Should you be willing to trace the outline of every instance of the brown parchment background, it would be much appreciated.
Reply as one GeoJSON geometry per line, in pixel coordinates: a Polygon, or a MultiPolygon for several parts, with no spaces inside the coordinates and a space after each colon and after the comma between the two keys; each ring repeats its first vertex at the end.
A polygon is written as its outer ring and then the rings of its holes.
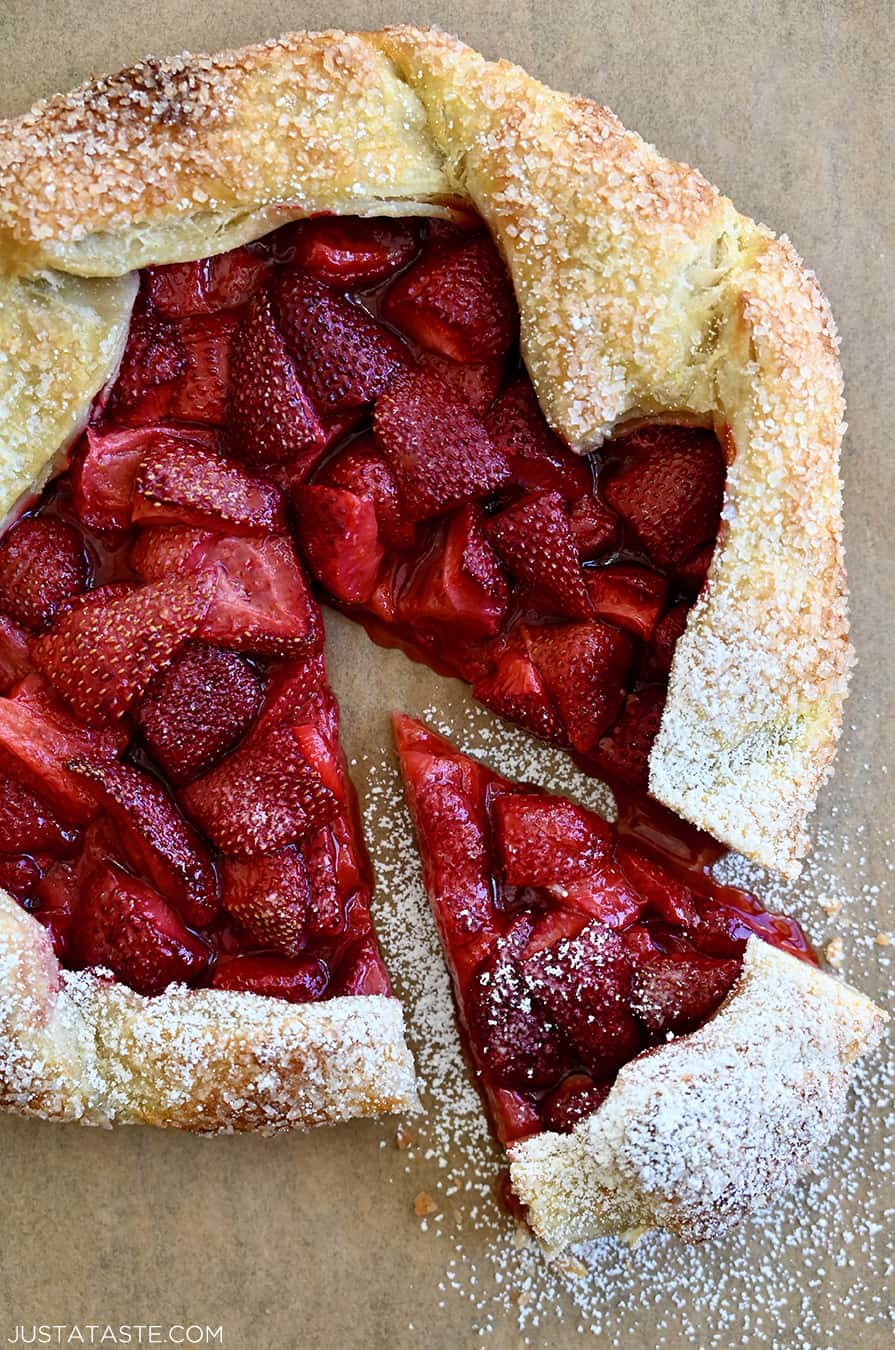
{"type": "MultiPolygon", "coordinates": [[[[850,425],[844,460],[854,636],[861,660],[848,710],[849,729],[833,783],[822,796],[818,824],[844,817],[865,823],[866,877],[885,887],[893,811],[884,765],[894,764],[892,727],[893,536],[892,405],[895,82],[891,3],[856,0],[585,0],[476,4],[469,0],[346,0],[303,4],[274,0],[0,0],[0,114],[17,113],[39,97],[154,51],[212,50],[299,28],[373,28],[399,22],[431,23],[458,33],[488,55],[513,58],[550,84],[599,98],[667,154],[696,164],[748,213],[787,233],[821,276],[843,333],[850,425]]],[[[0,1118],[3,1179],[0,1216],[0,1346],[19,1323],[222,1323],[227,1348],[356,1350],[425,1344],[435,1349],[481,1344],[472,1307],[438,1291],[452,1239],[422,1232],[410,1209],[414,1192],[435,1182],[434,1165],[421,1161],[409,1178],[393,1146],[394,1124],[365,1123],[293,1138],[200,1140],[147,1129],[100,1132],[0,1118]]],[[[455,687],[370,646],[360,631],[330,619],[330,667],[343,707],[347,749],[390,752],[387,709],[464,701],[455,687]]],[[[575,1315],[529,1332],[530,1344],[557,1347],[582,1344],[575,1315]]],[[[893,1329],[878,1322],[829,1341],[834,1350],[893,1345],[893,1329]]],[[[789,1320],[742,1343],[787,1346],[797,1339],[800,1312],[794,1302],[789,1320]]],[[[519,1345],[521,1332],[509,1317],[497,1323],[490,1345],[519,1345]]],[[[842,1270],[841,1284],[811,1295],[834,1302],[853,1276],[842,1270]]],[[[693,1338],[666,1329],[662,1345],[693,1345],[693,1338]]],[[[472,1252],[487,1236],[471,1230],[461,1236],[472,1252]]],[[[656,1343],[647,1333],[623,1344],[644,1350],[656,1343]]],[[[892,1189],[891,1175],[867,1182],[892,1189]]]]}

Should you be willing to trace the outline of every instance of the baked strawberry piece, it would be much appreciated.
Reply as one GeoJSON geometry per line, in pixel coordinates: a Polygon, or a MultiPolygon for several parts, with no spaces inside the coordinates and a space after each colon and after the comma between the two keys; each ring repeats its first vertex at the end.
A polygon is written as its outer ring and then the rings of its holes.
{"type": "Polygon", "coordinates": [[[465,755],[417,720],[396,714],[394,726],[404,784],[422,858],[424,880],[453,980],[466,1045],[499,1138],[505,1145],[545,1129],[566,1132],[603,1103],[621,1066],[670,1037],[692,1031],[711,1017],[738,979],[747,938],[756,934],[803,959],[814,958],[795,922],[767,914],[753,896],[716,883],[710,875],[711,845],[680,823],[676,837],[662,836],[658,814],[648,828],[629,813],[614,827],[594,812],[528,784],[513,783],[465,755]]]}

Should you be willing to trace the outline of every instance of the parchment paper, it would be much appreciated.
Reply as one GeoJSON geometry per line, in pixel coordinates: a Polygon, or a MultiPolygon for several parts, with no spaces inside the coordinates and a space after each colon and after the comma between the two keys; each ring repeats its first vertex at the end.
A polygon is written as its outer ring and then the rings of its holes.
{"type": "MultiPolygon", "coordinates": [[[[154,51],[212,50],[297,28],[374,28],[389,22],[433,23],[459,33],[482,51],[515,59],[552,85],[597,97],[666,153],[696,164],[746,212],[787,233],[821,276],[843,333],[850,427],[845,454],[848,556],[859,667],[848,711],[849,732],[816,819],[822,836],[854,840],[828,890],[866,891],[868,940],[894,926],[887,898],[893,799],[884,767],[891,762],[893,549],[892,358],[893,87],[890,8],[883,3],[795,3],[791,0],[576,0],[562,4],[354,0],[304,5],[277,0],[155,0],[83,4],[82,0],[5,0],[0,11],[0,113],[17,113],[39,97],[154,51]]],[[[824,1271],[819,1288],[805,1289],[815,1328],[806,1332],[801,1295],[786,1284],[776,1301],[760,1223],[731,1240],[731,1252],[755,1261],[757,1296],[732,1313],[704,1283],[654,1298],[661,1268],[631,1258],[626,1299],[649,1287],[654,1311],[594,1335],[568,1299],[521,1329],[514,1301],[488,1313],[443,1285],[458,1250],[472,1263],[494,1235],[464,1221],[422,1226],[412,1207],[415,1194],[438,1186],[436,1159],[425,1159],[426,1120],[412,1125],[422,1144],[410,1161],[394,1147],[395,1123],[363,1123],[295,1138],[201,1140],[143,1128],[106,1133],[0,1118],[4,1179],[0,1268],[0,1345],[39,1324],[77,1326],[89,1344],[88,1324],[175,1326],[223,1326],[223,1343],[232,1349],[478,1345],[483,1327],[492,1345],[578,1346],[583,1337],[633,1348],[719,1344],[882,1348],[894,1339],[882,1283],[854,1310],[846,1290],[879,1266],[864,1237],[851,1250],[852,1265],[824,1271]]],[[[358,779],[391,755],[387,710],[435,705],[462,715],[464,694],[332,619],[329,665],[342,704],[348,753],[367,756],[358,779]]],[[[884,996],[885,963],[847,949],[843,972],[884,996]]],[[[868,1192],[892,1191],[892,1175],[877,1170],[849,1194],[856,1213],[868,1192]]],[[[816,907],[811,932],[822,938],[836,926],[816,907]]],[[[868,1140],[891,1129],[882,1117],[863,1129],[868,1140]]]]}

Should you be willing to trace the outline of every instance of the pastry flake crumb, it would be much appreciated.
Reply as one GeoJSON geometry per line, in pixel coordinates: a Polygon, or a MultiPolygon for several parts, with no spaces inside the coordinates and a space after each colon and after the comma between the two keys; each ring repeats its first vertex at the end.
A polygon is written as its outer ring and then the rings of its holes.
{"type": "Polygon", "coordinates": [[[560,1273],[572,1279],[584,1279],[588,1274],[588,1268],[584,1261],[572,1253],[555,1259],[553,1264],[560,1273]]]}
{"type": "Polygon", "coordinates": [[[827,962],[836,969],[840,969],[843,964],[845,955],[843,938],[838,935],[828,941],[824,948],[824,956],[827,962]]]}
{"type": "Polygon", "coordinates": [[[437,1203],[431,1194],[425,1190],[421,1190],[414,1198],[413,1205],[413,1209],[415,1216],[422,1219],[430,1217],[437,1213],[439,1208],[437,1203]]]}

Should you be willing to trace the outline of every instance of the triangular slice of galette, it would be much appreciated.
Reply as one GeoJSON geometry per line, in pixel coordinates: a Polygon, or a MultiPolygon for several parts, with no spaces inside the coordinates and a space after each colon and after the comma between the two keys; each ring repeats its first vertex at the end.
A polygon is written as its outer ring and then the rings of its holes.
{"type": "Polygon", "coordinates": [[[697,849],[662,850],[659,832],[609,824],[595,812],[529,784],[513,783],[462,752],[417,720],[397,715],[395,732],[407,797],[419,841],[426,887],[453,980],[463,1037],[497,1136],[509,1151],[511,1182],[534,1231],[548,1247],[644,1225],[666,1227],[692,1239],[717,1233],[778,1194],[814,1163],[841,1118],[854,1062],[877,1037],[882,1015],[863,996],[822,973],[796,922],[766,913],[754,897],[714,882],[697,849]]]}

